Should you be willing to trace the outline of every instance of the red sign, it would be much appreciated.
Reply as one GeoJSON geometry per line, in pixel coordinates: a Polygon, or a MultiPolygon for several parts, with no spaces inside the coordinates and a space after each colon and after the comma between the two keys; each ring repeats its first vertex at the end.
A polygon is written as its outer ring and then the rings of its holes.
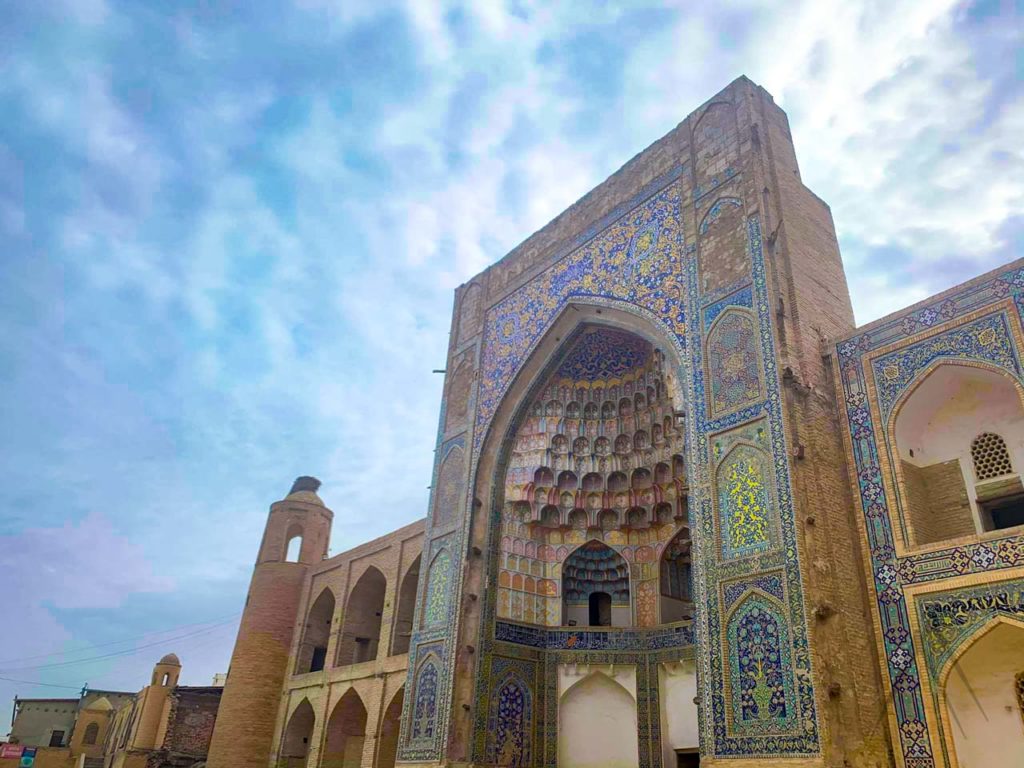
{"type": "Polygon", "coordinates": [[[24,748],[22,745],[4,744],[0,746],[0,758],[19,758],[22,756],[24,748]]]}

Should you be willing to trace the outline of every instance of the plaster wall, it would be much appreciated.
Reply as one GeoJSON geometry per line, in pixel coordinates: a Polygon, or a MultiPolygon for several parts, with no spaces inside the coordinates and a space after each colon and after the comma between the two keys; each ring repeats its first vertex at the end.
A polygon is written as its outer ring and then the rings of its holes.
{"type": "Polygon", "coordinates": [[[1015,674],[1024,671],[1024,627],[1002,623],[979,639],[955,664],[948,677],[946,689],[947,705],[960,768],[1016,768],[1024,764],[1024,717],[1015,694],[1015,674]]]}
{"type": "Polygon", "coordinates": [[[696,672],[694,661],[684,661],[659,665],[659,682],[662,744],[663,750],[663,766],[672,766],[676,765],[675,750],[682,749],[693,749],[699,746],[699,724],[697,708],[695,701],[697,695],[696,672]]]}
{"type": "Polygon", "coordinates": [[[560,665],[558,676],[559,700],[558,727],[558,765],[563,768],[639,768],[636,703],[636,667],[560,665]]]}
{"type": "Polygon", "coordinates": [[[20,703],[17,716],[10,733],[12,739],[25,746],[49,746],[51,734],[55,731],[64,731],[63,743],[68,743],[76,718],[78,706],[78,699],[42,699],[34,701],[26,700],[20,703]]]}

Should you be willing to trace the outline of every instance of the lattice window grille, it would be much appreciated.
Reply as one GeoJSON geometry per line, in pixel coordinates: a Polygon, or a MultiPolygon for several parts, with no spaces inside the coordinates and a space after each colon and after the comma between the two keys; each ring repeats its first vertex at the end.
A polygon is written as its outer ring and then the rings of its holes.
{"type": "Polygon", "coordinates": [[[985,432],[979,435],[971,442],[971,454],[977,479],[981,481],[1012,473],[1012,467],[1008,451],[1004,439],[997,434],[985,432]]]}

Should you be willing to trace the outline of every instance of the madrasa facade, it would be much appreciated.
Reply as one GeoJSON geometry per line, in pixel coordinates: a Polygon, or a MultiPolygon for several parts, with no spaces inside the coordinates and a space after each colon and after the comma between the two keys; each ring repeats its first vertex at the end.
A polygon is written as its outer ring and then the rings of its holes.
{"type": "Polygon", "coordinates": [[[678,766],[831,766],[923,768],[1024,765],[1024,307],[1024,261],[1013,263],[865,326],[856,327],[830,209],[802,183],[786,115],[763,88],[741,77],[509,254],[456,290],[427,518],[334,557],[327,556],[332,515],[307,477],[271,507],[210,745],[208,768],[395,766],[671,768],[678,766]]]}

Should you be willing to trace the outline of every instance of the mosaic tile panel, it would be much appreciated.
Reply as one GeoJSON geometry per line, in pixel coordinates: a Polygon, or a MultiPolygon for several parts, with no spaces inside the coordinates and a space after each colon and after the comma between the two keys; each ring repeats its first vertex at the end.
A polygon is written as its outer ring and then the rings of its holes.
{"type": "Polygon", "coordinates": [[[533,694],[530,685],[514,671],[509,671],[501,678],[492,695],[489,709],[490,717],[488,732],[488,759],[492,764],[513,768],[528,768],[532,766],[534,729],[533,706],[533,694]]]}
{"type": "Polygon", "coordinates": [[[710,413],[714,416],[733,411],[761,400],[763,396],[757,347],[758,341],[754,318],[746,311],[735,309],[726,309],[714,323],[708,335],[707,348],[710,413]]]}
{"type": "Polygon", "coordinates": [[[681,333],[685,330],[685,319],[682,307],[678,247],[682,237],[678,185],[669,184],[644,203],[608,225],[590,241],[492,307],[486,315],[475,437],[477,448],[485,435],[486,427],[517,371],[570,298],[577,296],[596,296],[616,298],[653,309],[681,333]],[[657,222],[657,240],[641,252],[629,248],[637,233],[648,231],[657,222]]]}
{"type": "Polygon", "coordinates": [[[797,723],[793,702],[792,665],[786,621],[771,602],[757,595],[750,595],[736,608],[727,625],[728,656],[730,661],[731,719],[732,730],[738,734],[751,733],[762,734],[785,733],[792,730],[797,723]]]}
{"type": "Polygon", "coordinates": [[[767,550],[771,544],[769,532],[772,505],[766,479],[766,457],[759,451],[744,444],[733,449],[721,463],[716,471],[722,557],[726,560],[753,555],[767,550]]]}
{"type": "Polygon", "coordinates": [[[428,573],[424,617],[424,626],[433,626],[444,623],[447,617],[449,600],[452,588],[452,562],[451,557],[447,549],[442,549],[435,557],[430,566],[428,573]]]}

